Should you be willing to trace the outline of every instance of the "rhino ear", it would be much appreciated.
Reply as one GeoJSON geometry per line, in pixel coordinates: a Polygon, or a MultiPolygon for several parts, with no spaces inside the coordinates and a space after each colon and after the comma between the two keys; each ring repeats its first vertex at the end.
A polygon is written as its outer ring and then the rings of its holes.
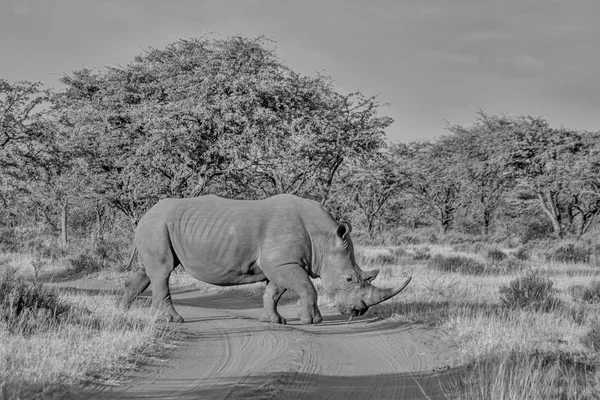
{"type": "Polygon", "coordinates": [[[341,222],[337,229],[337,236],[344,240],[346,240],[346,236],[352,231],[352,228],[350,224],[346,222],[341,222]]]}

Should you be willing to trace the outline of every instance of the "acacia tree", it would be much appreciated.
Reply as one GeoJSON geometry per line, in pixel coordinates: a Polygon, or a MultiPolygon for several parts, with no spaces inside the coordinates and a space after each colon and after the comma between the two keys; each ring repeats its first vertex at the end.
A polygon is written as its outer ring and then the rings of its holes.
{"type": "MultiPolygon", "coordinates": [[[[534,193],[540,206],[551,222],[556,236],[561,238],[565,234],[574,220],[573,215],[588,221],[597,213],[594,204],[589,204],[591,214],[586,215],[583,204],[585,188],[578,173],[586,169],[577,166],[587,165],[590,146],[585,144],[585,137],[583,133],[562,128],[558,129],[551,128],[544,118],[533,118],[528,116],[511,119],[506,130],[509,134],[499,150],[506,154],[507,166],[516,171],[520,184],[534,193]]],[[[584,223],[581,227],[590,225],[584,223]]]]}
{"type": "Polygon", "coordinates": [[[387,152],[383,151],[355,161],[348,165],[344,170],[339,183],[339,187],[336,193],[339,201],[350,203],[350,208],[357,209],[359,214],[369,233],[372,237],[376,229],[381,227],[382,222],[388,210],[398,196],[401,190],[407,186],[408,182],[406,175],[393,157],[387,152]]]}
{"type": "Polygon", "coordinates": [[[461,205],[463,200],[461,193],[463,184],[460,175],[457,170],[456,155],[456,142],[449,137],[443,137],[433,142],[414,142],[407,144],[400,143],[393,145],[391,151],[397,162],[406,173],[409,181],[405,192],[418,204],[429,209],[431,218],[437,222],[440,234],[445,236],[456,215],[456,211],[461,205]]]}
{"type": "Polygon", "coordinates": [[[567,189],[571,196],[567,208],[567,214],[574,233],[578,236],[580,236],[587,232],[595,219],[600,213],[600,132],[587,132],[581,134],[581,147],[579,151],[570,157],[566,167],[570,169],[572,179],[568,180],[567,185],[567,189]]]}
{"type": "Polygon", "coordinates": [[[225,39],[211,40],[204,38],[178,41],[161,49],[150,49],[126,66],[112,67],[100,72],[85,70],[77,71],[63,79],[66,89],[56,98],[55,109],[64,134],[83,166],[84,176],[94,194],[129,217],[134,224],[148,207],[162,197],[189,197],[212,191],[239,197],[257,198],[277,193],[313,194],[319,189],[323,200],[342,161],[347,157],[376,150],[383,142],[383,130],[392,120],[377,116],[378,104],[375,99],[356,94],[344,97],[334,91],[328,77],[306,77],[295,73],[281,63],[263,38],[249,39],[237,36],[225,39]]]}
{"type": "Polygon", "coordinates": [[[482,234],[488,235],[493,217],[501,203],[504,196],[516,183],[514,171],[506,167],[507,157],[502,148],[502,142],[511,140],[511,120],[505,116],[499,117],[486,115],[483,111],[479,111],[475,124],[467,128],[457,125],[452,125],[447,128],[453,134],[447,139],[456,142],[453,147],[457,150],[455,163],[464,182],[463,196],[475,202],[480,210],[480,218],[482,229],[482,234]]]}
{"type": "Polygon", "coordinates": [[[53,139],[52,132],[47,130],[44,120],[50,92],[42,88],[40,83],[24,82],[10,83],[4,79],[0,79],[0,199],[4,212],[9,212],[15,217],[23,217],[26,211],[33,217],[40,211],[37,207],[33,207],[29,198],[33,184],[45,178],[45,168],[49,163],[53,139]]]}

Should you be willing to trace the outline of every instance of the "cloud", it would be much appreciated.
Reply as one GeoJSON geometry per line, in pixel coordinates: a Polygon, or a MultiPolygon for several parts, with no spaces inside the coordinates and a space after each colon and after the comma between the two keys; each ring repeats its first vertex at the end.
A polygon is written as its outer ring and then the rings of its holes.
{"type": "Polygon", "coordinates": [[[544,60],[525,54],[519,54],[514,56],[506,57],[500,57],[495,59],[497,63],[510,65],[518,68],[522,70],[536,71],[540,71],[545,69],[546,65],[544,60]]]}
{"type": "Polygon", "coordinates": [[[472,43],[479,42],[483,42],[501,40],[508,39],[512,37],[508,32],[500,30],[487,30],[485,31],[480,31],[470,32],[465,34],[460,37],[463,41],[472,43]]]}
{"type": "Polygon", "coordinates": [[[464,65],[475,65],[479,63],[479,60],[477,56],[469,54],[463,54],[454,52],[433,50],[431,51],[426,51],[421,53],[421,55],[426,61],[438,63],[448,63],[464,65]]]}

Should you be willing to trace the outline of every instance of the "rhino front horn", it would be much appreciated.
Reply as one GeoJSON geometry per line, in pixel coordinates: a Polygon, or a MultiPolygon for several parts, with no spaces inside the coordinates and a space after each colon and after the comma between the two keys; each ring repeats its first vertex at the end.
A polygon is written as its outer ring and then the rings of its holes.
{"type": "Polygon", "coordinates": [[[370,307],[374,305],[378,304],[396,295],[406,288],[406,287],[411,281],[412,277],[409,277],[401,286],[397,288],[393,288],[383,289],[372,286],[368,287],[368,291],[363,300],[366,306],[370,307]]]}

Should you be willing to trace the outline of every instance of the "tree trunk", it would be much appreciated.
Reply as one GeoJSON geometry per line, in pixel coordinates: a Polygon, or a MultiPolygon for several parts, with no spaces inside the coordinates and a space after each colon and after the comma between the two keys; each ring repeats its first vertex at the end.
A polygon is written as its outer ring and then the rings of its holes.
{"type": "Polygon", "coordinates": [[[538,192],[537,195],[539,201],[542,208],[551,221],[555,235],[559,238],[563,238],[563,232],[561,222],[561,217],[556,199],[557,193],[553,192],[538,192]]]}
{"type": "Polygon", "coordinates": [[[95,205],[95,213],[96,225],[93,239],[96,241],[101,240],[102,236],[103,225],[105,213],[106,213],[105,206],[101,205],[99,201],[97,201],[95,205]]]}
{"type": "Polygon", "coordinates": [[[444,236],[447,234],[450,222],[453,218],[452,213],[452,209],[446,204],[438,208],[440,212],[439,215],[439,231],[440,235],[444,236]]]}
{"type": "Polygon", "coordinates": [[[448,225],[447,221],[441,221],[439,228],[439,232],[441,236],[445,236],[447,233],[448,229],[448,225]]]}
{"type": "Polygon", "coordinates": [[[66,247],[68,243],[67,222],[68,224],[68,200],[66,200],[60,205],[61,211],[61,245],[62,247],[66,247]]]}
{"type": "Polygon", "coordinates": [[[491,223],[491,212],[488,210],[484,210],[483,215],[483,226],[482,231],[483,235],[487,236],[489,234],[489,230],[491,223]]]}

